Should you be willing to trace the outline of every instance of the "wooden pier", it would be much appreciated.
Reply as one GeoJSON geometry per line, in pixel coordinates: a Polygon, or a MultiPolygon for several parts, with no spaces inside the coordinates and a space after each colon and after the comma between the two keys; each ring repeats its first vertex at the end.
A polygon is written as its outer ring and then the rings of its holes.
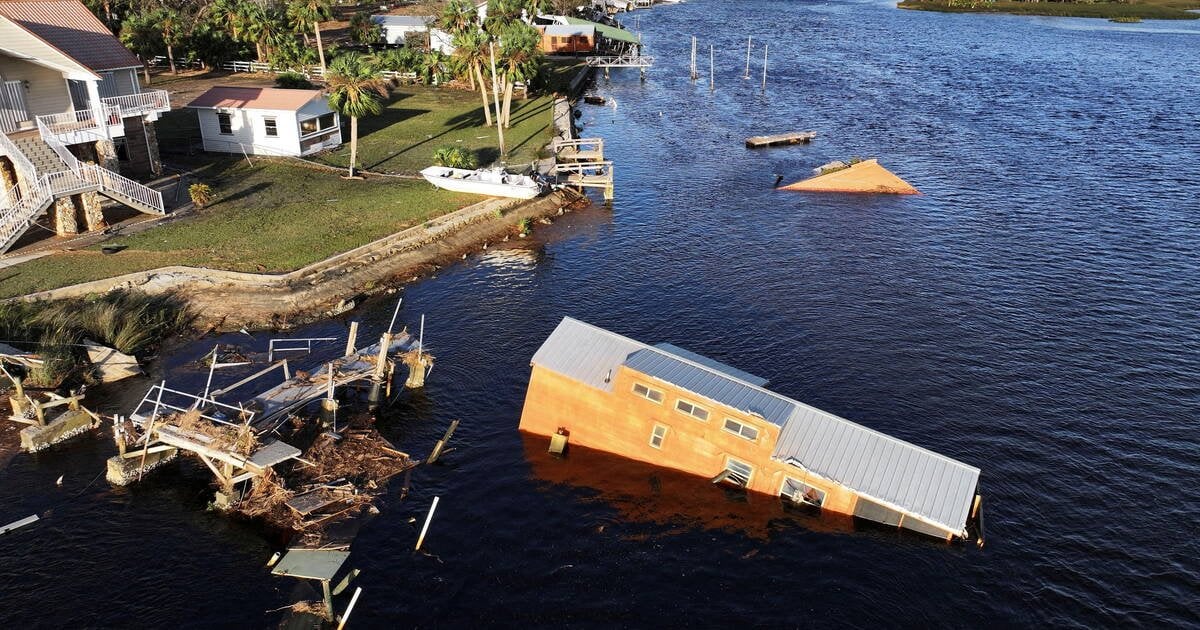
{"type": "Polygon", "coordinates": [[[761,136],[755,136],[747,138],[745,142],[747,148],[760,148],[783,145],[792,145],[810,142],[816,136],[816,132],[810,131],[761,136]]]}
{"type": "Polygon", "coordinates": [[[311,373],[291,370],[285,358],[227,387],[198,395],[170,388],[163,382],[152,386],[130,415],[128,429],[117,424],[119,455],[110,461],[110,481],[127,483],[141,477],[148,454],[179,450],[195,455],[212,471],[220,488],[218,504],[227,504],[233,497],[234,485],[266,475],[273,466],[301,457],[301,450],[272,435],[295,413],[318,400],[336,410],[335,389],[361,382],[371,382],[371,402],[378,402],[390,387],[394,363],[389,357],[398,353],[417,354],[415,364],[422,370],[431,362],[422,357],[421,341],[406,333],[384,333],[378,343],[357,351],[353,350],[353,338],[349,341],[346,355],[328,362],[311,373]],[[236,404],[217,399],[277,370],[282,370],[284,381],[236,404]]]}
{"type": "Polygon", "coordinates": [[[646,73],[649,68],[653,66],[654,58],[647,56],[627,54],[628,55],[606,56],[593,56],[585,58],[586,65],[593,68],[602,68],[605,74],[605,78],[609,78],[609,70],[612,68],[638,68],[642,78],[645,79],[646,73]]]}
{"type": "Polygon", "coordinates": [[[602,190],[605,201],[612,201],[614,194],[613,161],[593,161],[589,162],[559,163],[555,165],[554,172],[558,177],[560,182],[566,185],[582,188],[597,188],[602,190]]]}
{"type": "Polygon", "coordinates": [[[552,143],[552,149],[555,153],[557,160],[561,162],[596,162],[604,160],[604,143],[603,138],[556,139],[552,143]]]}

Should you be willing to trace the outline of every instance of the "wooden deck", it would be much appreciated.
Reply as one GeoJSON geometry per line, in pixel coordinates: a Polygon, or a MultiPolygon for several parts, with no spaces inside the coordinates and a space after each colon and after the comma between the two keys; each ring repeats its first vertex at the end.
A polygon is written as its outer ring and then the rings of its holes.
{"type": "Polygon", "coordinates": [[[604,147],[603,138],[582,138],[570,140],[559,139],[554,142],[552,147],[556,154],[557,160],[561,162],[598,162],[604,160],[604,147]]]}
{"type": "Polygon", "coordinates": [[[816,132],[808,131],[804,132],[796,132],[772,135],[758,136],[748,137],[745,142],[747,148],[759,148],[782,145],[791,145],[810,142],[816,136],[816,132]]]}

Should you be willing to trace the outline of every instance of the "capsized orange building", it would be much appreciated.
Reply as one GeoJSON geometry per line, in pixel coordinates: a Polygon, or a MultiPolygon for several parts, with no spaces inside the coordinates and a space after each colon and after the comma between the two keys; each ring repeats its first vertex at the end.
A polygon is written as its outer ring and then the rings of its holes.
{"type": "Polygon", "coordinates": [[[766,380],[668,344],[648,345],[568,317],[564,318],[531,359],[532,371],[519,429],[543,437],[566,431],[570,443],[742,486],[753,491],[951,540],[977,537],[981,499],[978,492],[979,469],[884,434],[765,389],[766,380]]]}

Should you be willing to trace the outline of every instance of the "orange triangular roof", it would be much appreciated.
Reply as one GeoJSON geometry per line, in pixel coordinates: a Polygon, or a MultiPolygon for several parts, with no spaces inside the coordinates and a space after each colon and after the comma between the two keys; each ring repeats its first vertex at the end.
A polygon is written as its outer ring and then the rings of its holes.
{"type": "Polygon", "coordinates": [[[783,190],[828,192],[874,193],[893,194],[919,194],[918,190],[883,167],[873,158],[855,164],[845,169],[817,176],[782,187],[783,190]]]}

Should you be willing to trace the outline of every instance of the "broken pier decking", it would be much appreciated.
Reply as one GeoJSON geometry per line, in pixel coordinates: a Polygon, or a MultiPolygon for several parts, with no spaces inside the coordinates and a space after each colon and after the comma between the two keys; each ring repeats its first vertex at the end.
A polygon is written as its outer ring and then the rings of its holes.
{"type": "Polygon", "coordinates": [[[557,160],[564,162],[596,162],[604,160],[604,143],[603,138],[595,137],[596,138],[557,139],[552,142],[552,148],[555,152],[557,160]]]}
{"type": "Polygon", "coordinates": [[[168,388],[164,382],[151,387],[130,417],[131,424],[142,431],[135,448],[126,451],[123,439],[118,435],[121,453],[110,461],[110,482],[125,483],[141,474],[146,456],[153,450],[178,449],[194,454],[212,471],[227,498],[236,484],[262,475],[274,465],[300,457],[301,450],[278,439],[266,439],[253,452],[215,443],[210,435],[170,424],[169,415],[194,413],[197,421],[222,426],[238,435],[237,443],[242,443],[242,436],[251,433],[261,437],[269,435],[293,413],[322,398],[332,398],[334,389],[369,379],[377,389],[389,372],[389,354],[419,349],[420,341],[405,332],[383,335],[380,342],[358,351],[349,348],[346,356],[328,362],[310,374],[299,372],[291,376],[285,359],[225,388],[198,396],[168,388]],[[216,399],[278,368],[284,369],[285,381],[237,405],[222,402],[216,399]]]}
{"type": "Polygon", "coordinates": [[[795,132],[771,135],[755,136],[747,138],[745,142],[747,148],[761,148],[782,145],[790,145],[810,142],[816,136],[816,132],[808,131],[803,132],[795,132]]]}

